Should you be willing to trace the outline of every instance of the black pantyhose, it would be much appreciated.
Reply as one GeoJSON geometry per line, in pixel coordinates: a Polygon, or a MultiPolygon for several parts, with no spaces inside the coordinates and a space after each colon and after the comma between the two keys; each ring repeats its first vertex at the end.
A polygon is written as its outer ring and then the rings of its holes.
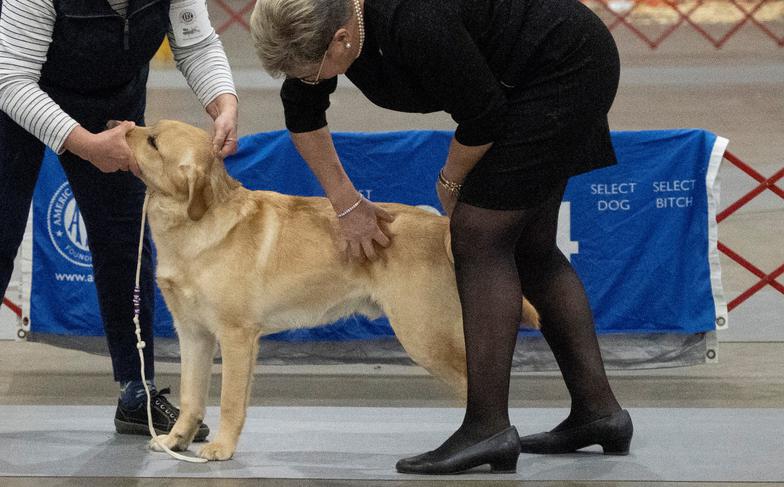
{"type": "Polygon", "coordinates": [[[489,210],[458,203],[451,217],[452,247],[463,314],[468,376],[468,397],[463,424],[447,441],[428,455],[435,458],[450,455],[497,433],[509,426],[508,403],[511,362],[521,315],[521,301],[523,293],[540,312],[543,322],[543,333],[557,360],[572,398],[571,415],[557,428],[566,428],[608,415],[619,409],[606,378],[593,325],[592,316],[582,284],[569,263],[556,246],[557,222],[565,182],[553,190],[550,197],[537,208],[517,210],[489,210]]]}
{"type": "Polygon", "coordinates": [[[564,188],[560,187],[549,199],[544,208],[528,225],[524,231],[526,238],[518,241],[515,256],[523,294],[539,311],[542,323],[542,332],[556,359],[571,397],[571,413],[555,430],[569,429],[612,414],[621,409],[608,382],[596,335],[592,313],[582,283],[570,263],[556,245],[558,211],[564,188]]]}

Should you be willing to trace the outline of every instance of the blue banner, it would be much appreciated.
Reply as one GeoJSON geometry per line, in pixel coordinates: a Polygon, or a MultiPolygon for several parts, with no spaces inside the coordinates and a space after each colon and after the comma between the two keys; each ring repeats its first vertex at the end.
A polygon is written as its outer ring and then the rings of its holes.
{"type": "MultiPolygon", "coordinates": [[[[727,141],[701,129],[612,133],[619,164],[572,178],[561,206],[558,243],[584,281],[599,333],[699,333],[715,329],[717,317],[726,320],[726,306],[721,298],[720,277],[715,246],[716,175],[727,141]]],[[[102,335],[86,233],[70,188],[54,153],[47,152],[34,198],[33,277],[31,293],[31,323],[33,332],[75,335],[102,335]]],[[[397,202],[440,209],[434,190],[435,177],[445,158],[452,133],[436,131],[334,134],[334,141],[346,169],[358,189],[370,200],[397,202]]],[[[293,146],[286,131],[279,131],[242,137],[238,153],[225,161],[229,173],[249,188],[301,195],[323,195],[320,186],[293,146]]],[[[295,341],[364,339],[393,334],[385,318],[373,321],[358,317],[316,328],[282,333],[272,338],[295,341]]],[[[156,306],[156,335],[174,336],[171,318],[159,293],[156,306]]]]}

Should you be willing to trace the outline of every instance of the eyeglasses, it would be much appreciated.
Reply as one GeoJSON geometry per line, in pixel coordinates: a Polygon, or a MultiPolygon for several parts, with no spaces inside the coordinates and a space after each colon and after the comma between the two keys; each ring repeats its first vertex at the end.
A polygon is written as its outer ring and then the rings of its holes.
{"type": "Polygon", "coordinates": [[[316,85],[323,81],[320,77],[324,64],[326,57],[328,51],[325,51],[315,77],[309,77],[299,78],[300,81],[306,84],[311,85],[316,85]]]}

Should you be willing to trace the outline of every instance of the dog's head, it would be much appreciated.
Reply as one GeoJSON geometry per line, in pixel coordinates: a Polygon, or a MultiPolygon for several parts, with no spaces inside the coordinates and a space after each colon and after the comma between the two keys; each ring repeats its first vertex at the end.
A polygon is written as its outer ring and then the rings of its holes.
{"type": "Polygon", "coordinates": [[[237,185],[226,173],[222,161],[214,151],[210,136],[202,129],[178,121],[162,120],[151,127],[137,127],[127,132],[127,141],[134,155],[140,170],[140,177],[151,191],[186,203],[188,217],[192,220],[200,220],[215,200],[237,185]]]}

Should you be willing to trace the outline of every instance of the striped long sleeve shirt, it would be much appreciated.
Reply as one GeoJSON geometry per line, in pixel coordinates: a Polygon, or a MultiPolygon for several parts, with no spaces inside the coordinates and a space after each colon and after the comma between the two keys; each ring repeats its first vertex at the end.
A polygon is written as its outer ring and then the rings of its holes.
{"type": "MultiPolygon", "coordinates": [[[[0,18],[0,110],[4,112],[13,120],[56,152],[61,154],[65,140],[78,123],[58,106],[38,85],[52,37],[56,16],[53,0],[2,0],[2,14],[0,18]]],[[[204,39],[193,45],[185,47],[178,46],[171,28],[168,37],[177,67],[182,73],[204,107],[219,95],[225,93],[236,94],[231,71],[219,37],[214,30],[204,39]]],[[[110,5],[119,15],[125,15],[129,0],[109,0],[110,5]]],[[[172,8],[185,0],[171,0],[172,8]]]]}

